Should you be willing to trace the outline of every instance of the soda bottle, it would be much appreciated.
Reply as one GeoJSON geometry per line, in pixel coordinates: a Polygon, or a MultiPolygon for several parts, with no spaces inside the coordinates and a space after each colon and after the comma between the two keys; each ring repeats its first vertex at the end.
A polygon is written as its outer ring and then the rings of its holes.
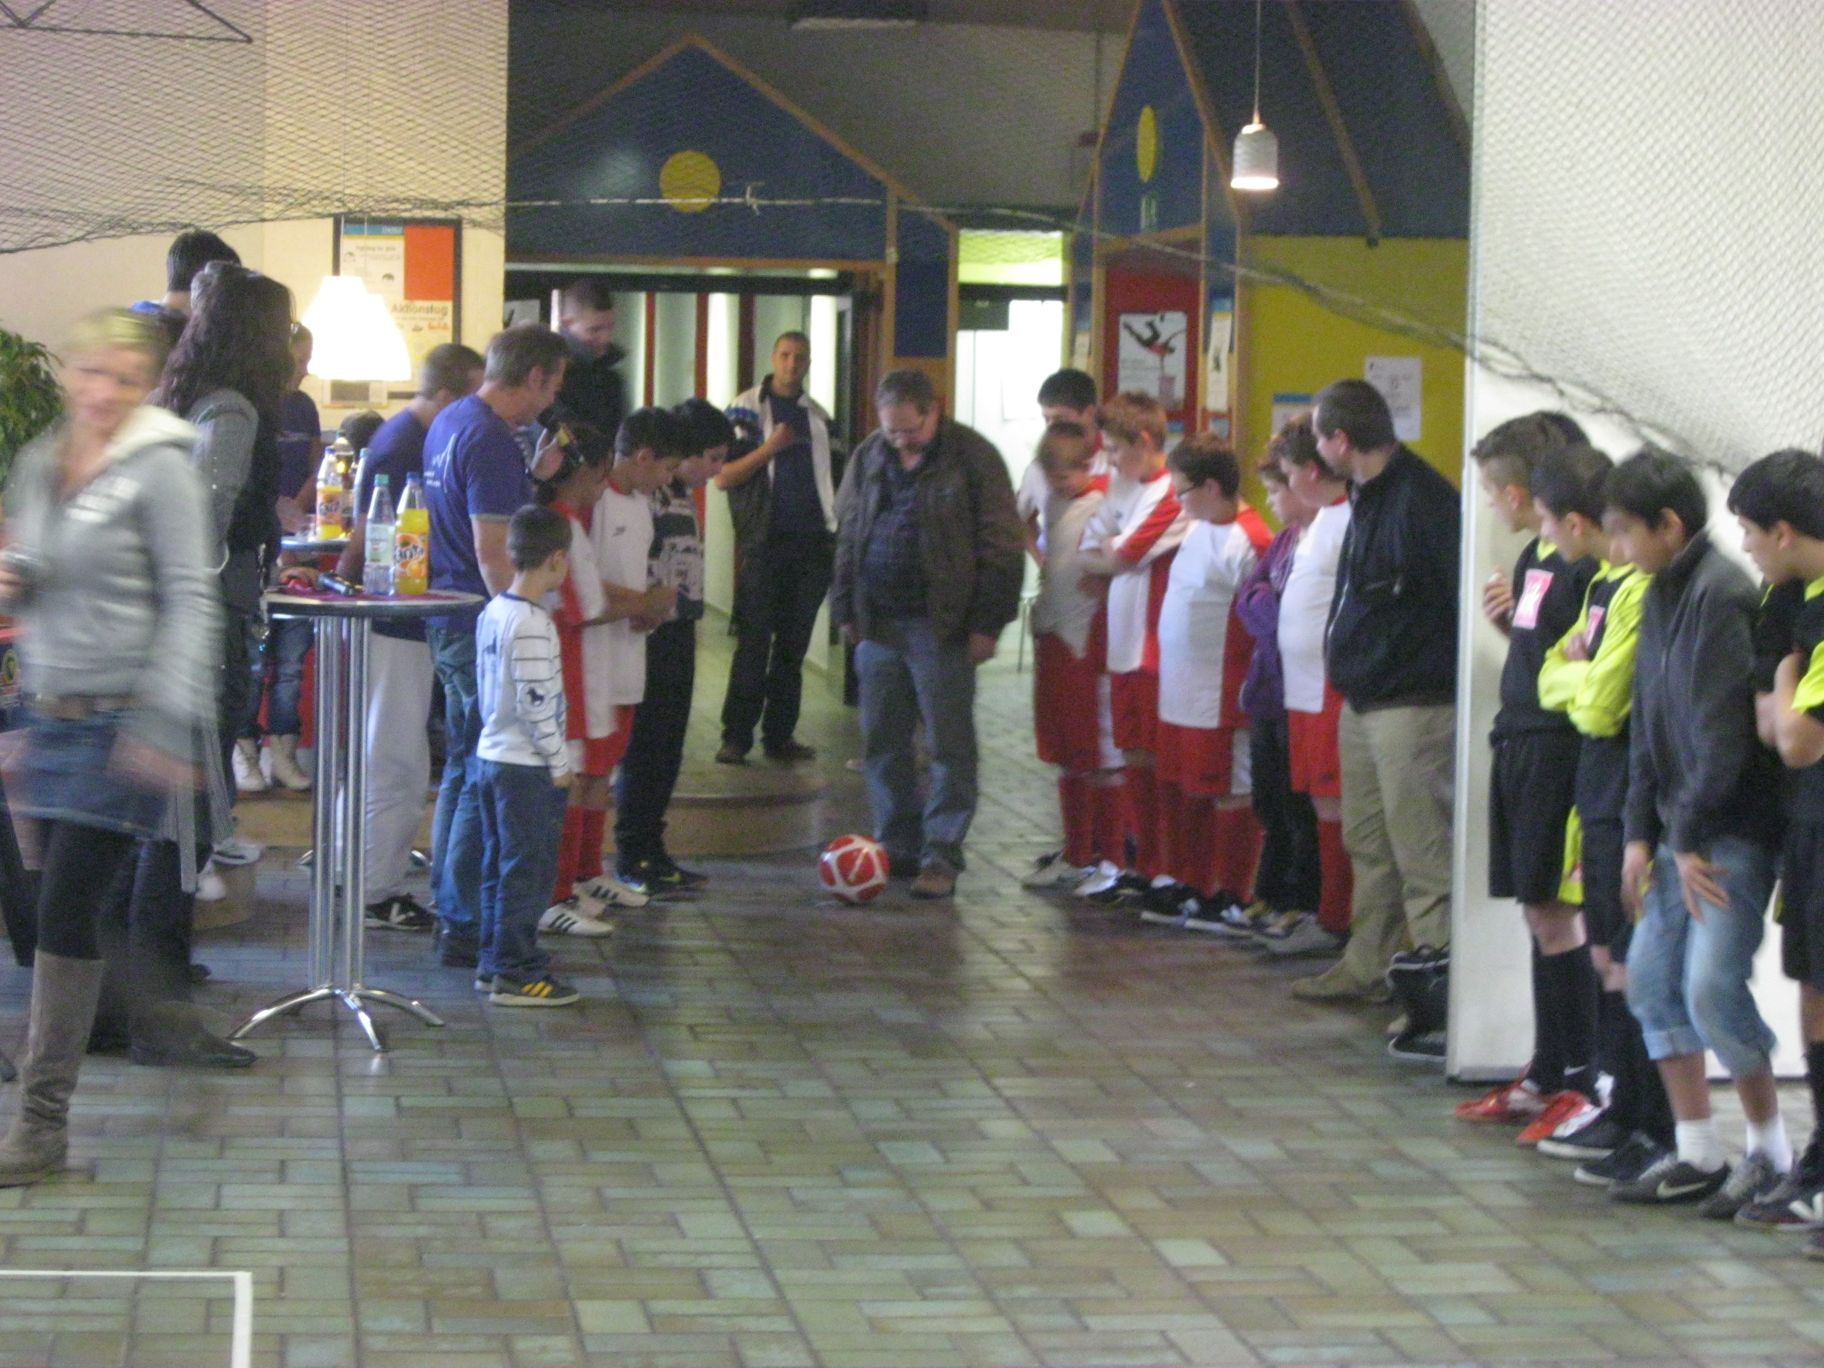
{"type": "Polygon", "coordinates": [[[318,471],[316,485],[316,536],[320,539],[341,538],[347,536],[347,494],[343,464],[338,459],[337,446],[346,447],[347,443],[338,437],[337,445],[327,448],[318,471]]]}
{"type": "MultiPolygon", "coordinates": [[[[406,488],[398,506],[395,533],[395,556],[393,568],[393,593],[401,595],[420,595],[428,590],[430,527],[420,477],[414,474],[407,477],[406,488]]],[[[370,523],[369,539],[373,536],[370,523]]]]}
{"type": "Polygon", "coordinates": [[[374,492],[366,524],[363,587],[368,594],[392,595],[395,584],[395,519],[387,475],[376,475],[374,479],[374,492]]]}

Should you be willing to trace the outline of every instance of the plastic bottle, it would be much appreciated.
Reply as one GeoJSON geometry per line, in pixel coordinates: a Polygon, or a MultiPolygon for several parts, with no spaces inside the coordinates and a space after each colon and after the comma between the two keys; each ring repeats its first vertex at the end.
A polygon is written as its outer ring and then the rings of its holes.
{"type": "Polygon", "coordinates": [[[337,447],[347,448],[347,443],[338,437],[337,444],[327,448],[317,474],[316,487],[316,537],[320,539],[335,539],[347,536],[348,510],[345,465],[339,460],[337,447]]]}
{"type": "MultiPolygon", "coordinates": [[[[428,590],[430,528],[420,476],[409,475],[398,509],[394,538],[393,593],[401,595],[421,595],[428,590]]],[[[373,537],[370,514],[369,540],[373,537]]]]}
{"type": "Polygon", "coordinates": [[[395,587],[395,544],[396,526],[388,476],[378,474],[374,479],[374,492],[366,522],[363,588],[368,594],[391,595],[395,587]]]}

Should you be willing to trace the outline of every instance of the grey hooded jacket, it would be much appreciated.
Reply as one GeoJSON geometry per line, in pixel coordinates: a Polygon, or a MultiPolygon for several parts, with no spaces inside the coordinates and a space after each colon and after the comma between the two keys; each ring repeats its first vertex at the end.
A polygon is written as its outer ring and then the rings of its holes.
{"type": "Polygon", "coordinates": [[[204,491],[190,462],[196,429],[164,410],[147,405],[131,414],[106,453],[106,464],[85,486],[66,497],[59,492],[60,424],[21,451],[5,489],[8,543],[31,572],[22,601],[3,606],[20,620],[20,653],[25,687],[31,695],[133,698],[129,731],[167,754],[190,759],[196,727],[214,727],[220,613],[204,491]]]}

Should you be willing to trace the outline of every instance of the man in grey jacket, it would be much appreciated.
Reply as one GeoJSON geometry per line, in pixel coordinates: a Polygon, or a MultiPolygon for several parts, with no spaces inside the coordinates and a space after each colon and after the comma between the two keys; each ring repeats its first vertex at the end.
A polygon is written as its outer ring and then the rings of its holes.
{"type": "Polygon", "coordinates": [[[1017,616],[1023,569],[1023,534],[1005,464],[995,447],[975,431],[942,416],[930,378],[909,368],[885,374],[874,395],[881,427],[861,444],[848,465],[837,502],[839,520],[832,592],[832,618],[856,648],[867,784],[877,832],[897,874],[917,870],[912,895],[934,899],[952,896],[977,798],[977,749],[973,718],[975,668],[993,656],[1001,629],[1017,616]],[[913,744],[914,724],[922,718],[930,751],[929,793],[920,808],[913,744]]]}
{"type": "Polygon", "coordinates": [[[1628,1000],[1665,1085],[1676,1123],[1676,1150],[1609,1192],[1615,1200],[1640,1203],[1700,1202],[1700,1214],[1725,1220],[1771,1187],[1793,1162],[1770,1065],[1774,1037],[1758,1010],[1749,985],[1774,883],[1780,826],[1778,762],[1756,737],[1753,633],[1758,595],[1746,573],[1711,544],[1705,496],[1690,468],[1672,456],[1648,448],[1615,468],[1604,489],[1605,525],[1621,558],[1654,577],[1643,602],[1633,694],[1622,897],[1638,918],[1628,955],[1628,1000]],[[1712,1049],[1734,1081],[1747,1126],[1745,1159],[1732,1175],[1714,1126],[1704,1055],[1712,1049]]]}

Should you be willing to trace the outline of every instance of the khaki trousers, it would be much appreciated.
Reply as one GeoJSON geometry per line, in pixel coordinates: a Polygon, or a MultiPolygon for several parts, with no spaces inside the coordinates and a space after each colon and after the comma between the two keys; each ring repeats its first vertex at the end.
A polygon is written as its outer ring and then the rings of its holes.
{"type": "Polygon", "coordinates": [[[1449,704],[1391,707],[1362,712],[1345,703],[1339,722],[1342,839],[1353,866],[1354,884],[1351,937],[1338,973],[1363,988],[1380,983],[1390,957],[1403,946],[1450,944],[1449,904],[1452,874],[1455,708],[1449,704]]]}

